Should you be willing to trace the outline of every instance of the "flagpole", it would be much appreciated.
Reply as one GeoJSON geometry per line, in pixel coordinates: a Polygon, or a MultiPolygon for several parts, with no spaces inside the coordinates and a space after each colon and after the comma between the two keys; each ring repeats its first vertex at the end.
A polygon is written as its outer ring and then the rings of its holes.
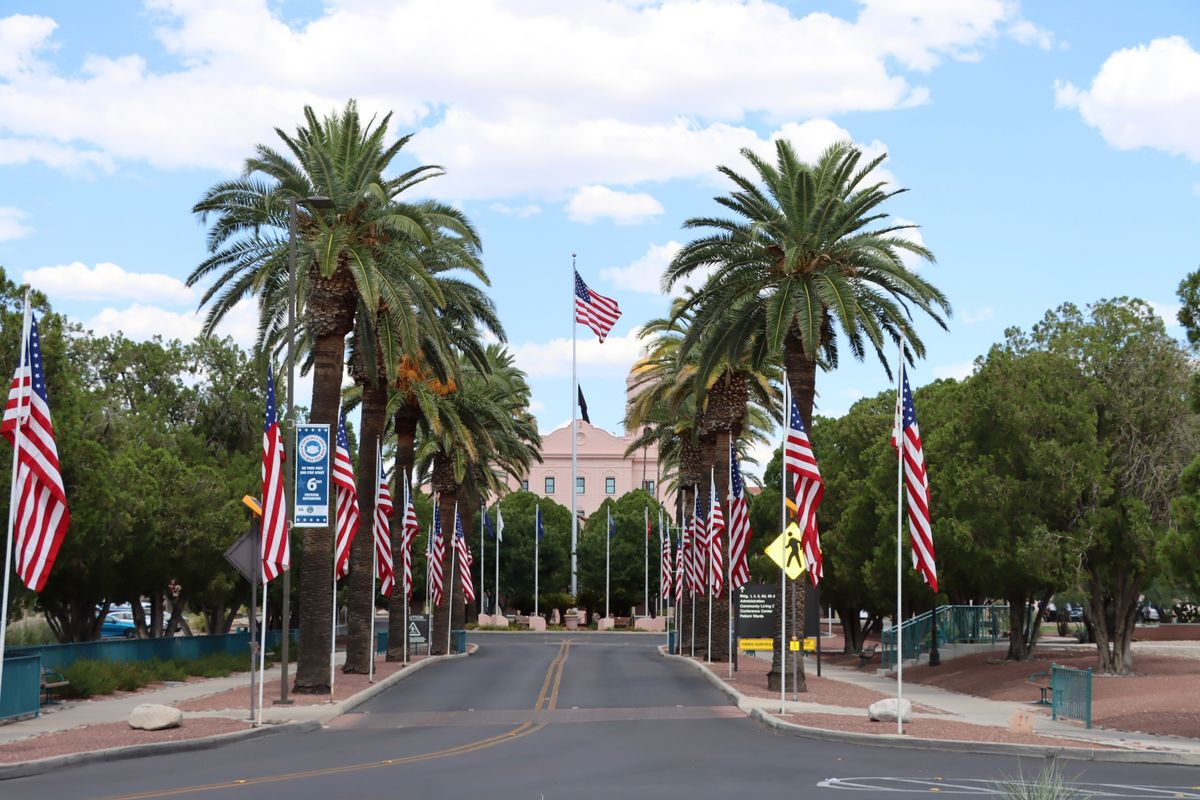
{"type": "MultiPolygon", "coordinates": [[[[694,485],[692,511],[692,534],[690,543],[691,557],[688,562],[689,570],[694,564],[695,553],[698,543],[698,526],[695,511],[695,507],[698,502],[698,485],[694,485]]],[[[692,612],[691,617],[691,657],[695,658],[695,627],[696,605],[696,587],[692,584],[690,588],[692,612]]],[[[689,574],[689,584],[692,583],[689,574]]]]}
{"type": "Polygon", "coordinates": [[[486,553],[485,540],[485,520],[487,512],[486,503],[481,502],[480,534],[481,548],[481,558],[479,588],[479,614],[485,614],[485,605],[484,598],[486,553]]]}
{"type": "MultiPolygon", "coordinates": [[[[734,664],[734,601],[732,581],[732,531],[727,522],[727,529],[726,584],[728,593],[728,634],[727,641],[729,665],[728,673],[731,680],[733,676],[734,664]]],[[[733,434],[731,430],[730,438],[729,455],[727,462],[727,501],[730,519],[733,515],[732,482],[733,434]]]]}
{"type": "Polygon", "coordinates": [[[708,518],[706,524],[706,545],[705,549],[706,559],[705,579],[708,597],[707,647],[706,652],[706,662],[711,664],[712,638],[712,619],[713,589],[711,578],[713,566],[713,559],[712,552],[714,531],[712,525],[712,495],[715,478],[715,468],[710,466],[710,506],[708,518]]]}
{"type": "MultiPolygon", "coordinates": [[[[378,550],[375,540],[374,522],[372,519],[371,533],[372,570],[371,581],[371,608],[369,630],[369,638],[370,656],[368,672],[368,682],[373,684],[374,667],[376,652],[376,634],[375,630],[376,610],[376,583],[378,568],[378,550]]],[[[378,509],[380,477],[382,473],[381,452],[381,442],[377,437],[377,461],[375,469],[375,485],[374,508],[378,509]]]]}
{"type": "Polygon", "coordinates": [[[610,559],[611,533],[612,522],[611,517],[611,505],[607,509],[607,519],[608,525],[606,531],[606,581],[605,604],[605,619],[609,619],[610,615],[610,606],[609,602],[610,590],[610,559]]]}
{"type": "Polygon", "coordinates": [[[571,439],[572,451],[570,495],[571,493],[571,580],[570,584],[573,603],[578,590],[577,577],[577,530],[578,526],[577,513],[577,405],[578,395],[576,345],[575,299],[576,254],[572,252],[571,309],[572,351],[571,439]]]}
{"type": "MultiPolygon", "coordinates": [[[[432,639],[434,635],[433,625],[432,590],[431,582],[433,549],[433,531],[434,527],[432,514],[427,539],[426,565],[427,571],[425,608],[428,619],[428,633],[426,637],[427,650],[426,657],[432,656],[432,639]]],[[[438,513],[436,494],[433,494],[433,515],[438,513]]]]}
{"type": "Polygon", "coordinates": [[[24,296],[24,303],[21,344],[21,351],[19,357],[18,373],[22,375],[18,397],[18,403],[13,434],[13,451],[10,490],[10,498],[5,553],[2,609],[0,609],[0,687],[3,687],[3,669],[7,622],[7,616],[13,546],[13,535],[15,522],[16,492],[22,436],[22,412],[24,408],[25,391],[24,370],[28,366],[27,357],[30,329],[31,312],[28,289],[24,296]]]}
{"type": "Polygon", "coordinates": [[[330,702],[334,702],[335,670],[336,634],[337,620],[337,562],[336,541],[335,539],[333,558],[332,583],[332,598],[331,641],[329,667],[330,686],[329,693],[330,702]]]}
{"type": "Polygon", "coordinates": [[[902,329],[899,340],[899,355],[897,381],[895,430],[898,467],[897,490],[896,591],[896,618],[894,623],[897,673],[897,733],[903,735],[902,708],[903,657],[902,648],[902,630],[900,626],[902,602],[902,496],[904,457],[904,436],[901,417],[902,390],[904,373],[904,334],[902,329]]]}
{"type": "Polygon", "coordinates": [[[648,560],[648,543],[650,538],[649,531],[648,505],[644,507],[644,525],[646,532],[644,547],[644,594],[645,598],[644,613],[646,617],[651,617],[651,611],[649,601],[648,560]]]}
{"type": "Polygon", "coordinates": [[[264,573],[262,577],[262,620],[259,626],[260,631],[259,658],[259,670],[258,701],[254,726],[259,727],[262,723],[262,713],[265,679],[265,644],[268,621],[267,606],[268,592],[267,594],[268,582],[264,573]]]}
{"type": "MultiPolygon", "coordinates": [[[[409,594],[408,587],[404,585],[407,581],[404,565],[411,548],[411,542],[408,542],[401,554],[401,589],[404,593],[404,613],[403,648],[402,663],[406,665],[408,661],[409,638],[408,633],[410,622],[409,594]]],[[[410,500],[410,491],[408,481],[407,468],[402,470],[404,507],[401,516],[401,543],[405,542],[407,535],[406,523],[407,519],[407,512],[410,500]]],[[[395,556],[393,552],[393,581],[395,586],[395,556]]]]}
{"type": "MultiPolygon", "coordinates": [[[[501,523],[502,517],[499,508],[499,504],[497,504],[496,547],[494,571],[494,585],[493,604],[492,611],[493,615],[499,616],[501,609],[499,603],[498,583],[499,574],[500,547],[502,539],[502,530],[501,523]]],[[[483,591],[483,581],[481,576],[480,594],[482,595],[483,591]]]]}
{"type": "Polygon", "coordinates": [[[537,526],[540,521],[540,503],[535,505],[535,567],[534,616],[539,616],[539,597],[539,548],[540,544],[537,526]]]}
{"type": "MultiPolygon", "coordinates": [[[[780,694],[780,714],[785,713],[786,709],[787,644],[786,633],[787,622],[786,603],[787,590],[786,581],[786,538],[785,541],[784,566],[781,567],[781,588],[779,601],[780,615],[780,651],[781,655],[780,694]]],[[[784,388],[783,396],[785,425],[783,433],[784,440],[781,446],[786,450],[786,431],[791,412],[791,405],[790,386],[785,375],[783,382],[784,388]]],[[[785,531],[786,537],[787,521],[787,506],[786,469],[781,469],[781,530],[785,531]]]]}
{"type": "Polygon", "coordinates": [[[453,525],[454,529],[451,535],[452,564],[446,580],[447,590],[446,596],[448,613],[447,628],[447,648],[446,655],[450,655],[451,649],[452,628],[454,579],[457,566],[457,549],[455,541],[458,525],[457,500],[454,507],[453,525]]]}

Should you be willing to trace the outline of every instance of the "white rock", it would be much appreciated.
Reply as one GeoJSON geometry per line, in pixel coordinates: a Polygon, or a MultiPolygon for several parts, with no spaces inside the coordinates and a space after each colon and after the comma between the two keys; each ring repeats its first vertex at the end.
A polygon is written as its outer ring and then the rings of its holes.
{"type": "MultiPolygon", "coordinates": [[[[871,704],[867,710],[869,717],[872,721],[895,722],[897,717],[897,700],[893,698],[887,698],[871,704]]],[[[912,722],[912,705],[910,701],[904,699],[901,703],[901,721],[905,723],[912,722]]]]}
{"type": "Polygon", "coordinates": [[[129,716],[128,723],[133,729],[152,730],[157,730],[178,727],[182,724],[183,713],[180,709],[169,706],[157,704],[140,704],[133,709],[129,716]]]}

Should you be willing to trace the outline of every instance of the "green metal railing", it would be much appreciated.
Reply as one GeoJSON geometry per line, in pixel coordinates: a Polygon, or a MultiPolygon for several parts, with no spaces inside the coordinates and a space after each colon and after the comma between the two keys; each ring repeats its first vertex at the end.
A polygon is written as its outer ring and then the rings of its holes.
{"type": "Polygon", "coordinates": [[[39,713],[41,684],[41,664],[39,656],[35,655],[6,655],[4,659],[2,687],[0,685],[0,719],[28,716],[35,716],[39,713]]]}
{"type": "MultiPolygon", "coordinates": [[[[188,660],[219,653],[249,654],[249,633],[243,632],[230,634],[177,637],[166,637],[155,639],[105,639],[87,642],[8,648],[7,653],[13,655],[40,656],[42,665],[48,669],[59,670],[79,660],[117,661],[188,660]]],[[[280,629],[267,632],[266,645],[268,651],[278,646],[282,637],[280,629]]],[[[298,631],[292,630],[292,640],[297,641],[298,631]]]]}
{"type": "MultiPolygon", "coordinates": [[[[945,605],[937,608],[937,628],[939,645],[953,643],[995,642],[1009,631],[1009,605],[945,605]]],[[[926,612],[901,623],[900,630],[901,651],[905,660],[915,659],[930,649],[932,636],[933,612],[926,612]]],[[[882,630],[881,664],[887,668],[894,668],[896,661],[896,628],[882,630]]]]}
{"type": "Polygon", "coordinates": [[[1092,684],[1093,674],[1091,669],[1083,670],[1052,665],[1051,671],[1052,719],[1066,718],[1084,722],[1087,728],[1092,728],[1092,684]]]}

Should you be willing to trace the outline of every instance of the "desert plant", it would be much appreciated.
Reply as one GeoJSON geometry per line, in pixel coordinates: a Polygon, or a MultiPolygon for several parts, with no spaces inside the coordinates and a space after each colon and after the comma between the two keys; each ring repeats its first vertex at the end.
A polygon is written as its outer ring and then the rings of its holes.
{"type": "Polygon", "coordinates": [[[1000,796],[1008,800],[1088,800],[1091,795],[1071,786],[1053,762],[1041,770],[1039,774],[1031,780],[1027,780],[1021,775],[998,782],[997,788],[1000,796]]]}

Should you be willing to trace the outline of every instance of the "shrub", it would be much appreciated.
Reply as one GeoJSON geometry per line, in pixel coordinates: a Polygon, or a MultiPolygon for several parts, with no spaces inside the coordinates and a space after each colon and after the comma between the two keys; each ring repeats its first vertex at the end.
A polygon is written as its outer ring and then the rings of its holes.
{"type": "Polygon", "coordinates": [[[1053,765],[1045,767],[1032,781],[1027,781],[1021,776],[999,782],[998,788],[1000,796],[1006,800],[1087,800],[1092,796],[1070,786],[1056,767],[1053,765]]]}
{"type": "Polygon", "coordinates": [[[118,689],[118,683],[112,664],[93,660],[80,660],[62,669],[61,673],[71,683],[64,692],[69,696],[85,698],[97,695],[110,694],[118,689]]]}

